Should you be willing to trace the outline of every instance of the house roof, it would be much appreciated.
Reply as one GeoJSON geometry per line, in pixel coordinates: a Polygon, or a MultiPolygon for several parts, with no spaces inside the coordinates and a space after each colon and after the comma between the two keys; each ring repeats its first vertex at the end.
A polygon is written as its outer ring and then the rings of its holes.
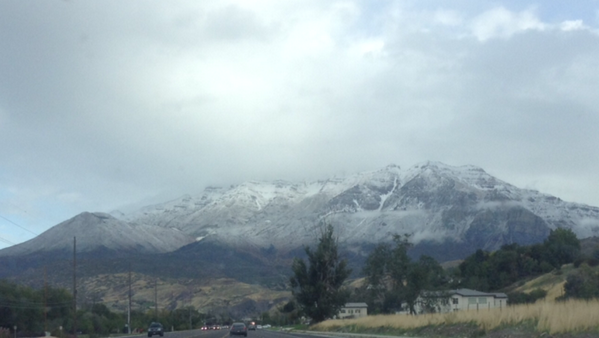
{"type": "Polygon", "coordinates": [[[356,303],[346,303],[344,307],[345,308],[366,308],[369,306],[364,302],[358,302],[356,303]]]}
{"type": "Polygon", "coordinates": [[[466,297],[490,296],[494,297],[495,298],[507,298],[507,295],[504,293],[488,293],[469,289],[461,288],[463,289],[452,290],[451,293],[460,295],[466,297]]]}
{"type": "Polygon", "coordinates": [[[420,294],[425,297],[440,297],[454,295],[459,295],[463,297],[486,297],[503,298],[508,299],[507,295],[504,293],[488,293],[470,289],[463,288],[461,289],[441,291],[424,291],[420,294]]]}

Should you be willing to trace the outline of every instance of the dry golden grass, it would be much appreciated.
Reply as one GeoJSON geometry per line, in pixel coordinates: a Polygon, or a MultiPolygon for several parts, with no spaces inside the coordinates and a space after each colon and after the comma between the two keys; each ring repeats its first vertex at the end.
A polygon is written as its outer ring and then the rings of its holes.
{"type": "Polygon", "coordinates": [[[567,276],[572,272],[576,270],[571,263],[561,267],[559,274],[553,272],[545,274],[533,279],[518,287],[508,290],[508,292],[515,291],[529,293],[537,288],[547,291],[547,295],[544,299],[553,300],[563,295],[563,287],[566,281],[567,276]]]}
{"type": "Polygon", "coordinates": [[[490,331],[497,328],[525,324],[535,326],[537,332],[547,332],[551,334],[570,332],[599,330],[599,301],[580,301],[572,300],[564,302],[541,301],[535,304],[512,306],[506,308],[475,311],[461,311],[444,314],[431,314],[414,316],[406,315],[378,315],[353,319],[335,320],[329,320],[316,325],[314,330],[333,331],[345,327],[354,327],[356,331],[367,331],[381,328],[407,330],[428,326],[462,324],[475,324],[485,331],[490,331]]]}

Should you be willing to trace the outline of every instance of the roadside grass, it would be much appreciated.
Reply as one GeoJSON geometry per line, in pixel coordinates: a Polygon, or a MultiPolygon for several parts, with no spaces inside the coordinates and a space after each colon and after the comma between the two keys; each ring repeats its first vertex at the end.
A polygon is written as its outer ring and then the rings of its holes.
{"type": "Polygon", "coordinates": [[[408,315],[377,315],[351,319],[333,320],[328,320],[310,327],[314,331],[337,331],[363,333],[400,334],[418,331],[428,327],[451,327],[457,325],[475,326],[483,332],[487,332],[508,327],[523,327],[537,333],[544,333],[555,334],[571,332],[599,332],[599,300],[587,301],[570,300],[562,302],[540,301],[534,304],[511,306],[501,309],[462,311],[442,314],[408,315]]]}
{"type": "Polygon", "coordinates": [[[309,326],[306,324],[297,324],[292,326],[288,329],[295,330],[309,330],[309,326]]]}

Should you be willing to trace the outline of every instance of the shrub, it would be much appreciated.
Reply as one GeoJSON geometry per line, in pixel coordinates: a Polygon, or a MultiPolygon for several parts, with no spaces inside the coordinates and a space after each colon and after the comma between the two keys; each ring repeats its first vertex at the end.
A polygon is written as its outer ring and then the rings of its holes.
{"type": "Polygon", "coordinates": [[[510,293],[508,296],[508,305],[525,304],[530,304],[534,303],[538,300],[546,297],[548,291],[538,288],[529,293],[517,292],[510,293]]]}

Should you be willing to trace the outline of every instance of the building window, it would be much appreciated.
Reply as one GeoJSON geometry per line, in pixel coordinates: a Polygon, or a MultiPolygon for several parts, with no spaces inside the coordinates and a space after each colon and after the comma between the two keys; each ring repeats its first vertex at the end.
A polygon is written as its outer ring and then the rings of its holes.
{"type": "Polygon", "coordinates": [[[487,298],[485,297],[479,297],[478,299],[478,303],[481,304],[487,304],[487,298]]]}
{"type": "Polygon", "coordinates": [[[471,298],[468,298],[468,304],[477,304],[477,299],[473,297],[469,297],[471,298]]]}
{"type": "Polygon", "coordinates": [[[459,299],[457,298],[452,298],[452,303],[456,305],[458,304],[459,299]]]}
{"type": "Polygon", "coordinates": [[[344,314],[346,313],[346,310],[344,309],[343,308],[340,312],[344,314]]]}

